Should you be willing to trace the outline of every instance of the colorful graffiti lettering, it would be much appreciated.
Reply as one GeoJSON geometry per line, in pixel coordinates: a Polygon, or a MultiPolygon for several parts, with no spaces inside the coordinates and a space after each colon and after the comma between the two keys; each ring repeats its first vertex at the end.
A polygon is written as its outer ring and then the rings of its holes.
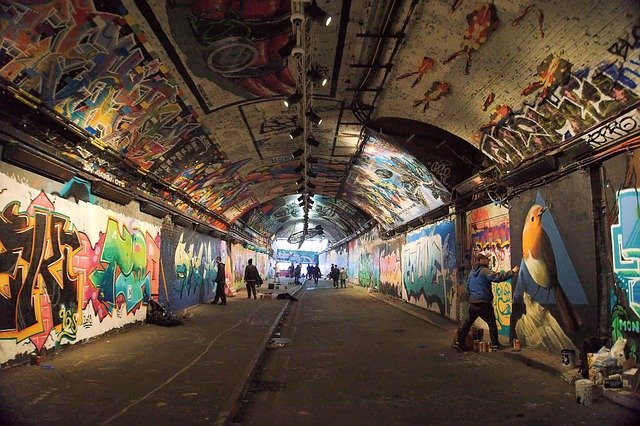
{"type": "Polygon", "coordinates": [[[131,231],[113,218],[108,219],[106,232],[101,232],[98,243],[93,247],[87,235],[82,232],[83,250],[73,259],[74,267],[85,272],[89,279],[83,289],[83,309],[90,302],[101,321],[107,316],[112,316],[115,308],[124,307],[127,313],[135,313],[142,303],[148,300],[152,294],[157,294],[160,264],[159,236],[155,238],[133,227],[131,231]]]}
{"type": "Polygon", "coordinates": [[[214,253],[211,242],[201,241],[186,243],[184,234],[181,234],[175,253],[175,270],[178,281],[172,284],[174,292],[176,292],[179,299],[195,295],[199,295],[198,293],[201,289],[205,295],[214,293],[216,285],[215,278],[217,275],[217,266],[215,259],[217,252],[214,253]]]}
{"type": "Polygon", "coordinates": [[[37,92],[48,106],[126,156],[143,168],[151,168],[153,162],[179,143],[194,137],[209,138],[197,122],[191,107],[179,95],[179,91],[166,69],[140,42],[144,37],[119,3],[100,2],[104,10],[97,10],[93,1],[74,0],[69,2],[56,1],[54,5],[32,3],[27,7],[16,2],[3,8],[2,22],[5,57],[0,68],[0,75],[28,92],[37,92]]]}
{"type": "MultiPolygon", "coordinates": [[[[468,231],[470,255],[481,252],[490,256],[490,267],[497,271],[506,271],[511,269],[510,232],[508,210],[502,207],[491,204],[474,210],[468,213],[468,231]]],[[[492,288],[494,296],[494,307],[499,334],[509,336],[510,330],[510,318],[512,311],[512,293],[511,280],[499,283],[493,283],[492,288]]]]}
{"type": "Polygon", "coordinates": [[[615,292],[612,296],[611,304],[613,327],[613,337],[624,337],[628,339],[629,347],[636,348],[640,341],[640,331],[638,327],[640,316],[640,235],[638,231],[640,227],[640,221],[638,215],[638,190],[634,187],[618,192],[618,202],[619,208],[618,223],[611,227],[613,269],[615,276],[615,292]]]}
{"type": "Polygon", "coordinates": [[[443,315],[446,315],[445,296],[448,288],[454,285],[457,275],[454,221],[444,220],[435,225],[422,228],[408,234],[406,243],[402,253],[403,262],[402,267],[404,278],[404,285],[409,303],[423,304],[429,309],[436,311],[443,315]]]}
{"type": "Polygon", "coordinates": [[[373,265],[370,253],[361,253],[359,261],[358,278],[359,280],[358,285],[365,287],[370,287],[374,284],[373,269],[373,265]]]}
{"type": "Polygon", "coordinates": [[[401,244],[396,243],[394,244],[386,244],[381,248],[379,257],[380,271],[380,289],[382,293],[391,295],[397,297],[401,296],[402,277],[401,256],[401,244]]]}
{"type": "Polygon", "coordinates": [[[83,247],[78,232],[66,217],[53,211],[53,205],[44,193],[40,193],[26,211],[20,211],[20,202],[12,202],[6,205],[0,216],[0,296],[0,339],[12,338],[19,342],[30,337],[39,353],[53,328],[59,333],[65,328],[71,337],[75,333],[65,320],[69,315],[76,316],[74,310],[81,302],[82,278],[73,270],[71,261],[73,257],[83,247]]]}
{"type": "Polygon", "coordinates": [[[606,61],[593,69],[585,68],[573,71],[567,83],[549,92],[544,102],[539,102],[533,105],[525,105],[523,109],[510,115],[505,122],[498,125],[483,126],[480,138],[480,149],[501,167],[505,168],[514,166],[534,153],[574,138],[578,134],[586,130],[609,117],[615,117],[627,108],[640,100],[636,88],[640,80],[640,61],[638,57],[640,53],[639,27],[633,27],[633,43],[626,41],[622,47],[616,44],[608,50],[616,56],[616,61],[606,61]],[[622,65],[616,64],[622,57],[622,65]]]}

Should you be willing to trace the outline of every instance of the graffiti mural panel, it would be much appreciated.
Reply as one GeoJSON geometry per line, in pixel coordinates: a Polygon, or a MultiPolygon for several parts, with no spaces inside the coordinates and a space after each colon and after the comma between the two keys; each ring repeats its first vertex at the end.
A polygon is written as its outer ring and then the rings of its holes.
{"type": "Polygon", "coordinates": [[[143,319],[147,309],[141,309],[151,297],[157,297],[160,273],[160,231],[158,227],[82,201],[77,203],[32,188],[0,173],[0,249],[0,347],[1,363],[25,353],[41,353],[47,349],[62,344],[71,344],[101,334],[110,329],[143,319]]]}
{"type": "Polygon", "coordinates": [[[308,264],[316,264],[318,260],[316,252],[297,250],[292,250],[278,249],[276,257],[278,262],[288,262],[308,264]]]}
{"type": "MultiPolygon", "coordinates": [[[[507,271],[511,269],[510,231],[509,224],[509,213],[506,208],[494,204],[490,204],[471,211],[467,213],[468,258],[473,259],[475,254],[481,252],[487,254],[490,258],[489,267],[496,271],[507,271]]],[[[511,279],[505,282],[492,283],[492,288],[494,299],[494,307],[499,335],[510,337],[510,319],[512,306],[512,288],[511,279]]]]}
{"type": "Polygon", "coordinates": [[[345,188],[345,197],[353,204],[359,206],[376,219],[384,229],[389,230],[424,214],[442,205],[450,200],[450,194],[422,163],[406,151],[379,134],[372,133],[366,140],[362,153],[349,174],[345,188]]]}
{"type": "Polygon", "coordinates": [[[595,335],[597,327],[595,300],[596,293],[594,228],[591,201],[591,187],[588,173],[576,172],[550,185],[524,193],[510,203],[510,224],[512,244],[512,263],[520,266],[520,271],[515,279],[511,320],[511,336],[517,336],[524,344],[558,353],[564,348],[570,348],[581,343],[584,338],[595,335]]]}
{"type": "Polygon", "coordinates": [[[416,230],[407,234],[406,243],[402,250],[402,271],[404,279],[403,298],[409,302],[426,308],[442,315],[449,315],[450,307],[447,303],[447,294],[457,281],[457,259],[455,225],[454,220],[444,220],[439,223],[416,230]]]}
{"type": "Polygon", "coordinates": [[[404,240],[403,236],[383,243],[376,247],[377,259],[377,263],[379,266],[379,272],[378,279],[380,284],[379,288],[381,293],[401,298],[402,294],[402,247],[404,240]]]}
{"type": "MultiPolygon", "coordinates": [[[[167,302],[172,310],[182,309],[197,304],[214,297],[216,288],[215,279],[218,267],[215,261],[216,256],[222,255],[220,240],[182,227],[176,226],[167,221],[163,224],[162,235],[163,258],[162,285],[159,298],[161,302],[167,302]]],[[[231,294],[231,289],[227,281],[226,293],[231,294]]]]}
{"type": "Polygon", "coordinates": [[[603,163],[603,180],[602,184],[606,209],[604,217],[605,227],[609,238],[607,254],[607,261],[611,261],[613,276],[613,281],[607,289],[610,316],[611,336],[613,342],[622,337],[627,340],[628,357],[636,360],[640,359],[640,267],[637,235],[640,219],[637,209],[639,189],[636,180],[636,172],[640,167],[640,152],[637,150],[622,154],[603,163]]]}

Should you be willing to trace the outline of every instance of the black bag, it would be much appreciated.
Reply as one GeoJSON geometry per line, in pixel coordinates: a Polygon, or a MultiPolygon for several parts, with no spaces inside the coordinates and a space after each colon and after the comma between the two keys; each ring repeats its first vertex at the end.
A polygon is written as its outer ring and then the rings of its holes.
{"type": "Polygon", "coordinates": [[[155,301],[152,298],[149,302],[147,309],[147,323],[161,325],[159,326],[171,327],[181,325],[184,323],[179,319],[166,308],[162,305],[155,301]]]}
{"type": "Polygon", "coordinates": [[[259,275],[256,280],[256,282],[257,286],[261,286],[263,284],[263,280],[259,275]]]}

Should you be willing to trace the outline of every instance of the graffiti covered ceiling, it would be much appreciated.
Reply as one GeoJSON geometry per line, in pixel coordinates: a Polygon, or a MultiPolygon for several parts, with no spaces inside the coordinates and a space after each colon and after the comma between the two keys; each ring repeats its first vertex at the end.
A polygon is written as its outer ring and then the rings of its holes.
{"type": "MultiPolygon", "coordinates": [[[[340,240],[373,219],[389,229],[449,201],[452,187],[487,165],[509,170],[545,147],[558,144],[638,103],[638,24],[640,16],[636,1],[586,1],[573,0],[472,2],[468,1],[353,0],[340,2],[322,1],[317,3],[334,18],[330,27],[314,25],[310,56],[316,69],[329,77],[328,85],[314,87],[313,110],[324,120],[312,130],[318,146],[306,145],[308,172],[316,203],[309,216],[311,225],[322,224],[331,240],[340,240]],[[406,138],[393,139],[400,127],[406,138]]],[[[292,33],[291,0],[89,0],[7,1],[0,3],[0,81],[4,94],[13,92],[89,136],[87,145],[57,144],[69,163],[121,187],[131,187],[224,230],[238,220],[265,234],[288,233],[303,216],[298,203],[301,157],[296,154],[305,142],[288,136],[298,125],[295,114],[282,101],[296,90],[296,69],[284,51],[292,33]],[[142,183],[132,186],[132,175],[142,183]]],[[[21,118],[4,111],[1,119],[21,118]]]]}

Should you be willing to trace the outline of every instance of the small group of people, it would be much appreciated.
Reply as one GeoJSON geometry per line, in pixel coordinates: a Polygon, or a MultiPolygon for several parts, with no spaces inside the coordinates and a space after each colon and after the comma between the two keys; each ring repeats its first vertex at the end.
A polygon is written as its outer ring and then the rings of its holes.
{"type": "Polygon", "coordinates": [[[314,265],[316,266],[309,264],[307,267],[307,278],[312,279],[317,284],[321,276],[321,272],[318,264],[314,265]]]}
{"type": "Polygon", "coordinates": [[[340,269],[337,264],[331,264],[330,272],[328,276],[332,281],[334,288],[346,288],[346,281],[348,277],[346,269],[343,267],[340,269]]]}
{"type": "MultiPolygon", "coordinates": [[[[247,294],[247,299],[251,299],[252,294],[254,299],[257,299],[256,286],[259,286],[264,282],[258,271],[256,266],[253,263],[253,259],[249,259],[245,268],[244,276],[244,280],[246,284],[247,294]]],[[[215,260],[217,265],[216,286],[215,296],[211,304],[218,305],[226,305],[226,298],[225,289],[226,285],[225,272],[225,265],[222,261],[221,256],[217,256],[215,260]]]]}
{"type": "Polygon", "coordinates": [[[315,266],[308,263],[306,270],[306,275],[302,275],[302,265],[300,262],[297,266],[291,265],[289,268],[289,276],[294,278],[294,283],[300,285],[303,283],[299,279],[304,276],[307,279],[313,279],[316,284],[321,276],[320,267],[316,264],[315,266]]]}

